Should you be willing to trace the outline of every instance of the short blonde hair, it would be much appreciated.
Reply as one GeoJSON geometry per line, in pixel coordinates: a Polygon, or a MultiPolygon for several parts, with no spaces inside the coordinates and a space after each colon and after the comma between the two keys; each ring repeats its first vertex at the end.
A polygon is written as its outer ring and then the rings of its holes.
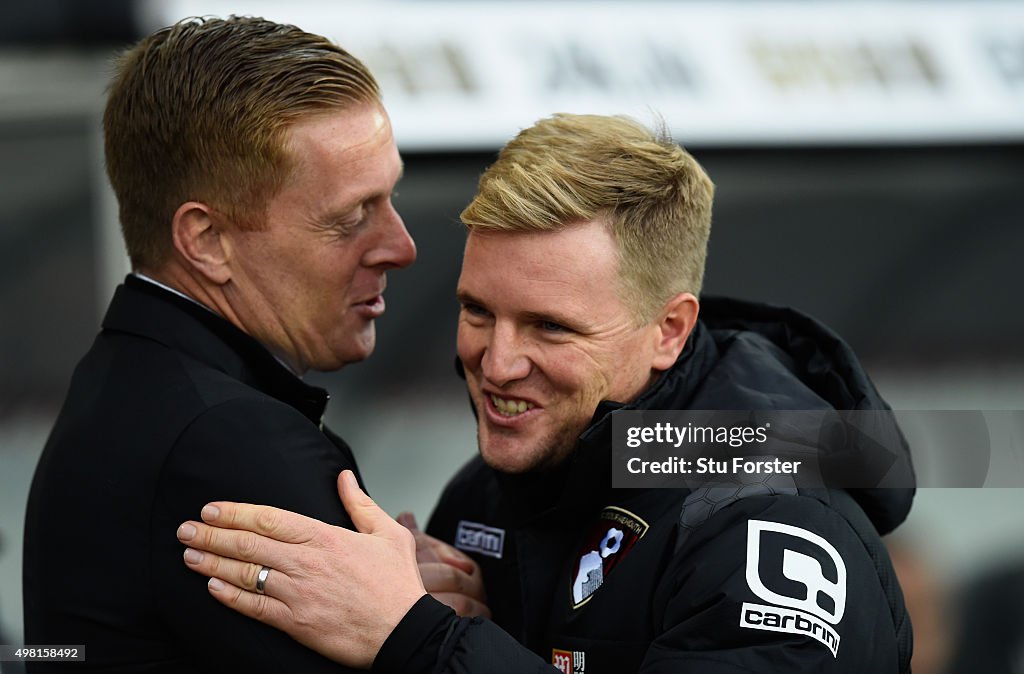
{"type": "Polygon", "coordinates": [[[619,116],[556,114],[520,132],[500,153],[496,162],[482,175],[476,196],[460,216],[469,231],[549,231],[596,219],[606,221],[619,247],[620,291],[641,324],[652,319],[668,299],[681,291],[700,295],[709,235],[714,185],[692,156],[675,143],[664,128],[655,133],[630,118],[619,116]]]}
{"type": "Polygon", "coordinates": [[[377,82],[359,60],[324,37],[260,18],[234,16],[227,18],[190,18],[151,34],[119,57],[104,114],[105,154],[108,175],[118,199],[124,239],[134,268],[158,267],[171,252],[171,220],[179,205],[191,200],[206,202],[245,229],[260,229],[264,225],[266,205],[284,183],[294,159],[285,151],[284,140],[289,126],[306,115],[380,104],[377,82]]]}

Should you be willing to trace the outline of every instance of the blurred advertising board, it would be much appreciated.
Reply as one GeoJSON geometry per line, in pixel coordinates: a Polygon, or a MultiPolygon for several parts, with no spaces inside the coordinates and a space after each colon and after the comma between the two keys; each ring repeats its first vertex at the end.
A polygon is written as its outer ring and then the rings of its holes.
{"type": "Polygon", "coordinates": [[[491,150],[537,119],[557,111],[629,114],[645,122],[662,116],[677,139],[690,146],[737,146],[830,144],[1002,143],[1024,140],[1024,3],[984,1],[888,2],[700,2],[476,2],[380,1],[376,2],[171,0],[151,3],[143,14],[146,32],[190,15],[256,14],[327,35],[364,60],[379,78],[400,145],[406,150],[491,150]]]}

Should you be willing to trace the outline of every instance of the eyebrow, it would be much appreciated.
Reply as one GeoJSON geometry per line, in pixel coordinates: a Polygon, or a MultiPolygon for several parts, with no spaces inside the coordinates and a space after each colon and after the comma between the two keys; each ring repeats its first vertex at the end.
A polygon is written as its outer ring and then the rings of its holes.
{"type": "Polygon", "coordinates": [[[456,298],[459,303],[465,303],[476,304],[482,306],[486,306],[485,304],[470,293],[461,289],[457,289],[456,294],[456,298]]]}
{"type": "MultiPolygon", "coordinates": [[[[519,317],[531,322],[551,322],[569,328],[578,333],[585,333],[586,329],[576,320],[569,317],[547,312],[526,311],[519,314],[519,317]]],[[[470,293],[464,290],[459,289],[456,293],[457,300],[461,303],[465,303],[474,304],[486,308],[487,304],[480,300],[470,293]]]]}
{"type": "Polygon", "coordinates": [[[395,180],[387,193],[378,191],[363,195],[353,202],[352,206],[354,206],[376,198],[389,195],[393,195],[396,187],[403,180],[405,167],[404,162],[400,161],[399,170],[395,180]]]}
{"type": "Polygon", "coordinates": [[[575,320],[567,317],[548,313],[536,312],[525,312],[521,316],[529,321],[538,322],[549,322],[566,327],[576,332],[582,333],[586,331],[575,320]]]}
{"type": "MultiPolygon", "coordinates": [[[[366,202],[386,195],[382,192],[374,192],[372,193],[358,196],[354,198],[340,209],[330,211],[320,216],[317,220],[322,223],[329,225],[343,219],[356,207],[366,202]]],[[[401,161],[398,174],[389,194],[393,195],[398,184],[404,177],[404,162],[401,161]]]]}

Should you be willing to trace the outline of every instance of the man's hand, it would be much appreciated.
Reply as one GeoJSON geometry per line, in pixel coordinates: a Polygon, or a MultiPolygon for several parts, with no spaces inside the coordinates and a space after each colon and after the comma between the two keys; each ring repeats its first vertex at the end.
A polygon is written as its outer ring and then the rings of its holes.
{"type": "Polygon", "coordinates": [[[426,591],[417,568],[415,536],[387,515],[359,488],[351,471],[343,471],[337,480],[340,498],[359,532],[352,531],[273,507],[225,502],[209,503],[202,511],[203,522],[188,521],[178,528],[178,539],[190,546],[185,552],[186,565],[209,578],[210,594],[230,608],[281,630],[308,647],[337,662],[354,667],[369,668],[388,635],[426,591]],[[272,568],[265,580],[264,594],[255,593],[257,579],[263,566],[272,568]]]}
{"type": "Polygon", "coordinates": [[[491,614],[486,602],[486,596],[481,571],[476,562],[457,549],[419,530],[415,517],[411,513],[405,512],[398,516],[397,521],[411,531],[416,541],[416,554],[420,574],[427,591],[436,599],[454,609],[458,615],[465,617],[480,616],[490,618],[491,614]]]}

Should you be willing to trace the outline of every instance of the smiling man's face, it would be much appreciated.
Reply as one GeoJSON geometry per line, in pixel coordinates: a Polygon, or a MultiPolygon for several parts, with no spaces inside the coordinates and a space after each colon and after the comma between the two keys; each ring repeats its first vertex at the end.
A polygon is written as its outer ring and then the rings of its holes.
{"type": "Polygon", "coordinates": [[[478,418],[478,437],[481,456],[495,469],[510,473],[547,469],[566,460],[602,400],[630,401],[642,392],[657,373],[652,366],[659,332],[656,323],[637,326],[634,315],[620,296],[617,246],[605,223],[595,220],[549,232],[470,232],[457,291],[461,307],[458,330],[458,354],[465,368],[468,387],[478,418]]]}

